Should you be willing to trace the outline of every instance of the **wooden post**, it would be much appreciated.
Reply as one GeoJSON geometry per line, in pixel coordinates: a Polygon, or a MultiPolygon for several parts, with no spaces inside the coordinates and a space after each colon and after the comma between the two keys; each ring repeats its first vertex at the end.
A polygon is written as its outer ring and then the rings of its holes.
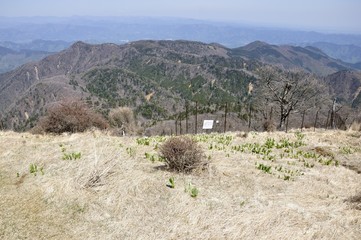
{"type": "Polygon", "coordinates": [[[226,128],[227,120],[228,107],[228,103],[226,103],[225,105],[225,109],[224,124],[224,131],[223,131],[225,134],[226,130],[227,126],[226,128]]]}

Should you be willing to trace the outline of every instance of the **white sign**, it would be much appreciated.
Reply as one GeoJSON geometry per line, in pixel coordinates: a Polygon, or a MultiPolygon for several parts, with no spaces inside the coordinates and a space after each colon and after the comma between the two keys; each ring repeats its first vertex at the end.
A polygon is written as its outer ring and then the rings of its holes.
{"type": "Polygon", "coordinates": [[[214,120],[204,120],[203,124],[203,128],[204,130],[208,129],[212,129],[213,127],[214,120]]]}

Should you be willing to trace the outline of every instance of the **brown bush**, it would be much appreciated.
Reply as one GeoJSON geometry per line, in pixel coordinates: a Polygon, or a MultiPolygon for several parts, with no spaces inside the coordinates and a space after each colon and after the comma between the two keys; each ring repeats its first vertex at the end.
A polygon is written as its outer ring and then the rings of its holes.
{"type": "Polygon", "coordinates": [[[137,125],[135,119],[134,114],[131,108],[125,107],[118,107],[120,108],[113,109],[110,111],[108,117],[109,117],[109,121],[112,127],[119,128],[117,129],[122,130],[129,134],[133,134],[137,132],[137,125]]]}
{"type": "Polygon", "coordinates": [[[160,146],[160,153],[161,157],[163,157],[166,164],[169,169],[174,170],[180,172],[189,172],[197,168],[202,168],[207,165],[203,158],[203,151],[196,141],[188,137],[182,136],[180,137],[172,137],[170,138],[160,146]]]}
{"type": "Polygon", "coordinates": [[[269,132],[274,132],[276,130],[276,126],[274,122],[270,120],[268,120],[264,122],[263,126],[263,130],[269,132]]]}
{"type": "Polygon", "coordinates": [[[335,157],[334,153],[332,152],[328,149],[322,147],[316,146],[318,147],[315,147],[314,151],[318,154],[324,157],[330,157],[332,159],[336,158],[335,157]]]}
{"type": "Polygon", "coordinates": [[[73,133],[76,132],[83,132],[91,127],[95,127],[101,129],[105,129],[109,126],[105,119],[101,115],[94,112],[87,107],[84,103],[77,101],[71,101],[67,102],[63,102],[56,105],[48,110],[47,115],[38,122],[35,132],[43,132],[58,133],[69,132],[73,133]]]}
{"type": "Polygon", "coordinates": [[[352,204],[355,209],[360,210],[361,210],[361,192],[357,194],[356,195],[349,198],[348,201],[352,204]]]}
{"type": "Polygon", "coordinates": [[[356,131],[361,131],[361,117],[359,117],[355,119],[354,120],[351,125],[350,128],[351,130],[356,131]]]}

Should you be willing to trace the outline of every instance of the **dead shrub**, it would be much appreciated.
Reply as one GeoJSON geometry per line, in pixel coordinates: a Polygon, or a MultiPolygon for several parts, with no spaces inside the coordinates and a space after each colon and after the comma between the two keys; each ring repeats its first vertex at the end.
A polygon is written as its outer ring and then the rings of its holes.
{"type": "Polygon", "coordinates": [[[205,161],[203,161],[203,151],[198,143],[189,137],[183,136],[179,137],[172,137],[170,138],[160,146],[160,156],[163,157],[166,164],[169,169],[174,170],[179,172],[183,172],[187,173],[193,170],[199,168],[197,169],[203,168],[207,165],[205,161]]]}
{"type": "Polygon", "coordinates": [[[316,146],[318,147],[315,147],[314,151],[318,154],[324,157],[328,157],[332,159],[336,158],[335,157],[334,153],[327,149],[322,147],[316,146]]]}
{"type": "Polygon", "coordinates": [[[354,120],[356,121],[353,121],[350,127],[351,130],[356,131],[361,131],[361,119],[360,121],[354,120]]]}
{"type": "Polygon", "coordinates": [[[137,125],[135,119],[134,114],[131,108],[127,107],[118,107],[120,108],[113,109],[110,111],[108,116],[109,118],[110,125],[115,128],[117,128],[122,131],[125,131],[126,133],[133,134],[137,132],[137,125]]]}
{"type": "Polygon", "coordinates": [[[361,210],[361,192],[357,194],[356,195],[351,197],[346,200],[351,203],[353,207],[354,208],[358,210],[361,210]]]}
{"type": "Polygon", "coordinates": [[[246,132],[241,132],[236,135],[236,136],[242,138],[247,138],[248,137],[248,133],[246,132]]]}
{"type": "Polygon", "coordinates": [[[263,130],[269,132],[274,132],[276,130],[276,126],[274,122],[270,120],[268,120],[264,122],[263,126],[263,130]]]}
{"type": "Polygon", "coordinates": [[[105,129],[109,126],[105,119],[101,115],[96,113],[87,107],[84,103],[77,101],[61,102],[48,110],[47,115],[40,120],[37,125],[33,132],[39,132],[54,133],[58,134],[66,132],[74,133],[77,132],[83,132],[88,129],[94,127],[101,129],[105,129]]]}

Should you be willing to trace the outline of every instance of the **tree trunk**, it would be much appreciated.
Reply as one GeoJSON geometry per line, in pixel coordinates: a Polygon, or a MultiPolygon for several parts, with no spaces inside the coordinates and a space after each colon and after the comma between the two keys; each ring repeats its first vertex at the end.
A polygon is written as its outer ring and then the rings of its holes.
{"type": "Polygon", "coordinates": [[[303,131],[304,126],[304,122],[305,114],[306,110],[304,110],[302,114],[302,118],[301,127],[301,131],[303,131]]]}
{"type": "Polygon", "coordinates": [[[285,122],[287,117],[287,112],[283,106],[281,104],[281,109],[280,113],[281,111],[280,115],[281,113],[280,117],[279,130],[283,130],[284,126],[285,126],[285,122]]]}
{"type": "Polygon", "coordinates": [[[226,102],[225,107],[225,111],[224,124],[224,128],[223,132],[225,133],[226,131],[227,117],[228,109],[228,105],[226,102]]]}

